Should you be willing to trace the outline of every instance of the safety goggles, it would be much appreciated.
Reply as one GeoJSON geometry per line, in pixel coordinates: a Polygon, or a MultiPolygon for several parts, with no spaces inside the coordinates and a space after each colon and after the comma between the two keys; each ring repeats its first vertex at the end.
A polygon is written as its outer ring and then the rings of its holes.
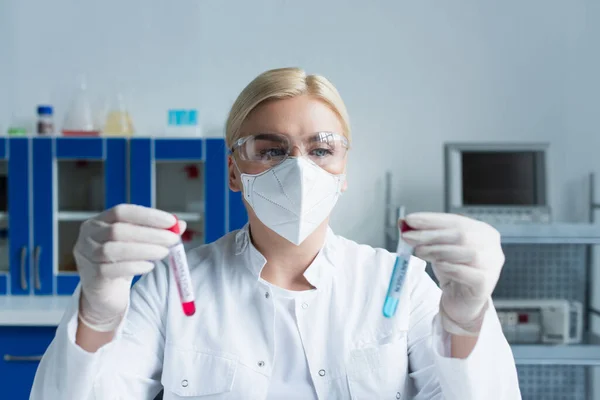
{"type": "Polygon", "coordinates": [[[320,132],[304,138],[292,138],[284,134],[276,133],[263,133],[246,136],[237,140],[230,149],[232,153],[236,153],[240,160],[265,170],[275,167],[291,156],[298,156],[293,152],[296,147],[299,151],[299,155],[307,158],[315,164],[332,173],[339,173],[340,168],[342,169],[349,146],[347,138],[340,134],[329,132],[320,132]]]}

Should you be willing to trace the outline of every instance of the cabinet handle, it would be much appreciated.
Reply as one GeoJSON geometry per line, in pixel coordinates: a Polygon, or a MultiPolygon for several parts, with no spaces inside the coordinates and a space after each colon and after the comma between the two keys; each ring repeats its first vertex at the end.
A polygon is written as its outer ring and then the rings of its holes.
{"type": "Polygon", "coordinates": [[[39,265],[41,250],[41,246],[36,246],[34,254],[34,281],[35,289],[37,290],[41,290],[41,283],[40,276],[39,265]]]}
{"type": "Polygon", "coordinates": [[[4,361],[9,362],[37,362],[41,361],[42,357],[42,355],[27,356],[18,356],[7,354],[5,354],[3,358],[4,358],[4,361]]]}
{"type": "Polygon", "coordinates": [[[27,290],[28,287],[26,277],[26,265],[27,249],[26,247],[22,247],[21,251],[20,268],[20,285],[22,290],[27,290]]]}

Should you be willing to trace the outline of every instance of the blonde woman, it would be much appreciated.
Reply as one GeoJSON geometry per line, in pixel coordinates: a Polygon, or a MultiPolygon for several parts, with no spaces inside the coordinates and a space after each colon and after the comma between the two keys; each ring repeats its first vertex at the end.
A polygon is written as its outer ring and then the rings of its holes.
{"type": "Polygon", "coordinates": [[[340,194],[346,190],[346,161],[352,144],[347,111],[335,87],[322,76],[305,74],[301,69],[291,68],[263,72],[242,91],[232,108],[226,127],[230,189],[242,192],[249,219],[247,227],[187,253],[198,307],[193,318],[182,313],[176,285],[169,270],[160,261],[179,237],[165,229],[175,225],[175,218],[164,211],[122,204],[83,224],[74,252],[82,281],[49,349],[40,364],[31,399],[152,399],[163,389],[165,399],[461,399],[519,399],[520,395],[512,352],[503,335],[490,298],[504,261],[498,233],[488,225],[454,215],[426,213],[409,214],[406,221],[414,229],[403,236],[416,249],[394,318],[384,318],[382,308],[395,256],[386,251],[359,244],[335,235],[328,226],[329,216],[340,194]],[[425,260],[432,262],[442,290],[425,274],[425,260]],[[135,274],[146,275],[130,289],[135,274]]]}

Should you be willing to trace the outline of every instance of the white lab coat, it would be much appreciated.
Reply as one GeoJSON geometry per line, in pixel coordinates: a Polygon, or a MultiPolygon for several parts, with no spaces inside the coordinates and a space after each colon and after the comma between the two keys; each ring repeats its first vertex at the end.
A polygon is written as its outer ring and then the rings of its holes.
{"type": "MultiPolygon", "coordinates": [[[[152,399],[164,386],[164,399],[250,399],[263,400],[267,395],[274,357],[274,309],[270,288],[258,278],[267,260],[251,245],[247,227],[187,253],[197,300],[195,317],[186,317],[182,312],[176,285],[168,268],[160,265],[134,285],[126,316],[113,341],[91,355],[75,344],[79,295],[78,289],[52,343],[41,361],[30,399],[152,399]]],[[[296,302],[296,316],[312,379],[319,399],[400,399],[513,400],[520,399],[516,370],[511,350],[503,335],[491,300],[477,344],[468,359],[449,359],[449,336],[442,330],[438,315],[440,290],[424,271],[425,263],[415,257],[411,262],[396,317],[389,319],[382,316],[382,307],[395,256],[387,251],[356,244],[329,231],[324,248],[303,275],[317,289],[296,302]]]]}

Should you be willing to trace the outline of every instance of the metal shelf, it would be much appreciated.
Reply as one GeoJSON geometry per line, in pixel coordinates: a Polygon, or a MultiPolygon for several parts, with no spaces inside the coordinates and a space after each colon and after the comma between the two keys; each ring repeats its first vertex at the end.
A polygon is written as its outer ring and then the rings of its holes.
{"type": "Polygon", "coordinates": [[[168,211],[172,214],[176,215],[178,219],[185,220],[183,221],[190,222],[198,222],[202,220],[202,215],[199,213],[192,212],[188,212],[168,211]]]}
{"type": "Polygon", "coordinates": [[[600,226],[586,223],[551,223],[547,224],[499,224],[494,226],[502,234],[502,243],[511,244],[600,244],[600,226]]]}
{"type": "MultiPolygon", "coordinates": [[[[103,211],[94,211],[90,212],[86,211],[58,211],[58,221],[84,221],[88,219],[92,218],[101,213],[103,211]]],[[[178,218],[183,220],[187,222],[198,222],[202,220],[202,216],[200,213],[188,212],[181,212],[173,211],[172,214],[177,215],[178,218]]],[[[0,215],[0,219],[2,219],[1,213],[0,215]]]]}
{"type": "Polygon", "coordinates": [[[600,337],[593,334],[585,334],[582,342],[577,344],[560,345],[538,344],[512,344],[511,346],[515,360],[517,365],[566,365],[589,366],[600,366],[600,337]]]}
{"type": "MultiPolygon", "coordinates": [[[[551,223],[549,224],[498,224],[493,226],[501,233],[503,244],[600,244],[600,225],[596,225],[584,223],[551,223]]],[[[387,237],[396,242],[398,238],[398,228],[389,226],[386,230],[387,237]]]]}
{"type": "Polygon", "coordinates": [[[92,212],[86,211],[58,211],[58,221],[84,221],[88,219],[92,218],[99,214],[101,211],[92,212]]]}

